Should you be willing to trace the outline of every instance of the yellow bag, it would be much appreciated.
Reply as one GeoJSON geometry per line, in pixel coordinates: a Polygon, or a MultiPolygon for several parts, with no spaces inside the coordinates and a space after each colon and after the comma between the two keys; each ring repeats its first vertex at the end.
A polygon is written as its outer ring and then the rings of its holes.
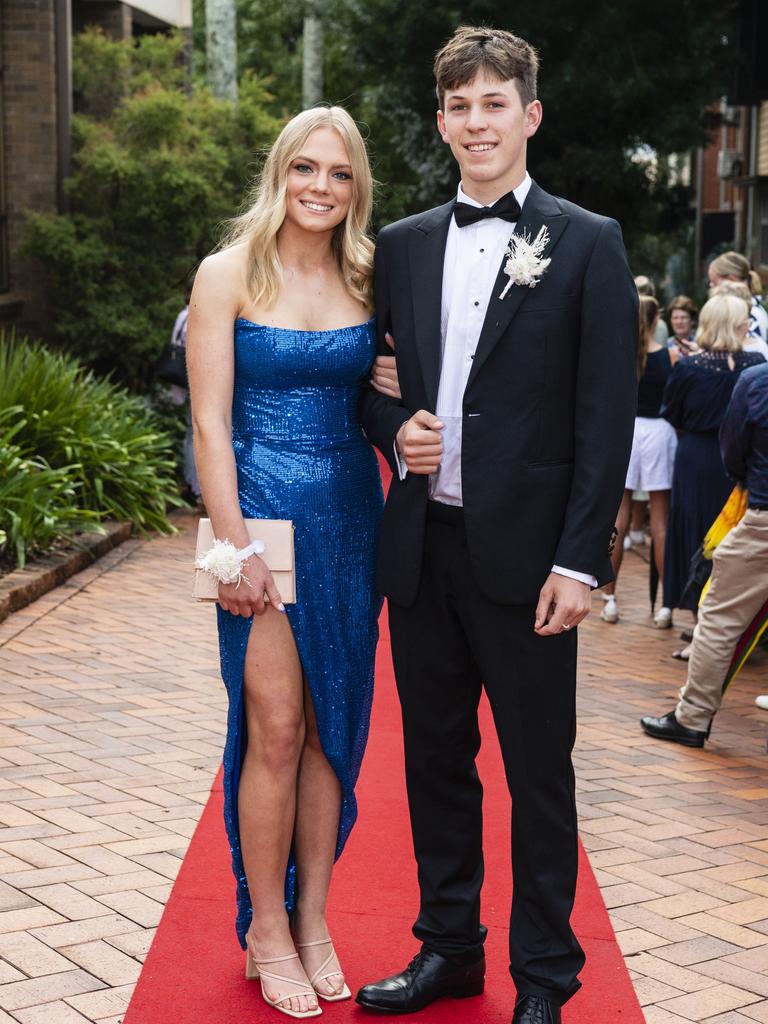
{"type": "MultiPolygon", "coordinates": [[[[711,560],[714,552],[717,547],[732,529],[741,521],[747,509],[748,492],[738,484],[732,491],[717,518],[708,531],[704,539],[702,553],[706,559],[711,560]]],[[[709,588],[710,578],[703,587],[699,601],[700,606],[709,588]]]]}

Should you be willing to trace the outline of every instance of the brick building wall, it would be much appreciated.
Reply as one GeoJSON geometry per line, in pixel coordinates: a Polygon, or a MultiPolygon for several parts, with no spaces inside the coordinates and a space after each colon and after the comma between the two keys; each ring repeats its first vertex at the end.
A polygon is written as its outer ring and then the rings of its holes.
{"type": "Polygon", "coordinates": [[[133,25],[132,11],[128,4],[121,2],[95,2],[95,0],[76,0],[73,4],[73,31],[77,33],[90,26],[97,26],[103,29],[106,34],[116,39],[126,39],[131,36],[133,25]]]}
{"type": "Polygon", "coordinates": [[[718,160],[720,151],[724,149],[739,150],[741,139],[739,128],[730,126],[718,131],[716,136],[704,151],[704,178],[702,200],[704,212],[734,210],[741,201],[741,195],[737,193],[731,180],[721,180],[718,171],[718,160]]]}
{"type": "Polygon", "coordinates": [[[55,0],[2,0],[0,7],[2,46],[3,132],[9,262],[9,290],[0,294],[0,314],[14,312],[19,301],[23,302],[23,310],[17,322],[21,328],[36,328],[44,319],[44,295],[39,268],[19,253],[27,211],[55,211],[58,203],[58,167],[55,0]]]}

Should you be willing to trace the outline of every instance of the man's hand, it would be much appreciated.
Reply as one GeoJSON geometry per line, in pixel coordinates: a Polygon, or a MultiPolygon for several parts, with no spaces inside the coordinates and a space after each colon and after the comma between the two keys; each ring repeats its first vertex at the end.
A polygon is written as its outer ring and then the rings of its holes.
{"type": "Polygon", "coordinates": [[[437,472],[442,456],[442,441],[440,433],[444,425],[436,416],[425,410],[420,410],[403,424],[398,432],[396,440],[397,450],[405,460],[409,473],[427,475],[437,472]]]}
{"type": "MultiPolygon", "coordinates": [[[[371,375],[371,383],[376,390],[385,395],[399,400],[401,395],[395,357],[379,355],[375,360],[371,375]]],[[[387,333],[385,339],[390,348],[394,350],[395,344],[391,334],[387,333]]]]}
{"type": "Polygon", "coordinates": [[[564,631],[575,628],[591,611],[591,589],[589,585],[558,573],[551,573],[541,590],[536,610],[534,631],[541,637],[557,635],[564,631]]]}

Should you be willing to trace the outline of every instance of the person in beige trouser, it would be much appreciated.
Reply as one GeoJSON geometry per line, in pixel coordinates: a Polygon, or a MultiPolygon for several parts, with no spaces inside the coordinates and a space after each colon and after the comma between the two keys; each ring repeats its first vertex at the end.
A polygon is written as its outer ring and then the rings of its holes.
{"type": "Polygon", "coordinates": [[[746,483],[748,495],[747,510],[741,522],[721,541],[714,553],[710,587],[699,609],[686,682],[675,710],[661,717],[641,717],[641,726],[648,735],[694,747],[702,747],[709,734],[713,718],[723,699],[724,685],[738,641],[768,600],[768,363],[744,370],[736,386],[720,431],[720,446],[725,468],[734,479],[746,483]]]}
{"type": "Polygon", "coordinates": [[[768,510],[748,509],[743,519],[715,549],[710,587],[700,607],[689,664],[687,681],[680,691],[680,699],[675,712],[677,722],[688,729],[706,732],[722,701],[724,680],[729,668],[734,649],[742,634],[768,598],[768,510]]]}

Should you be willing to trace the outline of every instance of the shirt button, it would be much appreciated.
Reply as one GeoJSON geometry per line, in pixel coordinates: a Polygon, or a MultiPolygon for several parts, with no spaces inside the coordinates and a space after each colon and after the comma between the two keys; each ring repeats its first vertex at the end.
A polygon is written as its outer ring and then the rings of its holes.
{"type": "Polygon", "coordinates": [[[485,251],[485,250],[486,249],[482,248],[479,250],[482,255],[485,251]]]}
{"type": "Polygon", "coordinates": [[[475,301],[474,304],[475,307],[478,307],[479,305],[479,301],[475,301]]]}

